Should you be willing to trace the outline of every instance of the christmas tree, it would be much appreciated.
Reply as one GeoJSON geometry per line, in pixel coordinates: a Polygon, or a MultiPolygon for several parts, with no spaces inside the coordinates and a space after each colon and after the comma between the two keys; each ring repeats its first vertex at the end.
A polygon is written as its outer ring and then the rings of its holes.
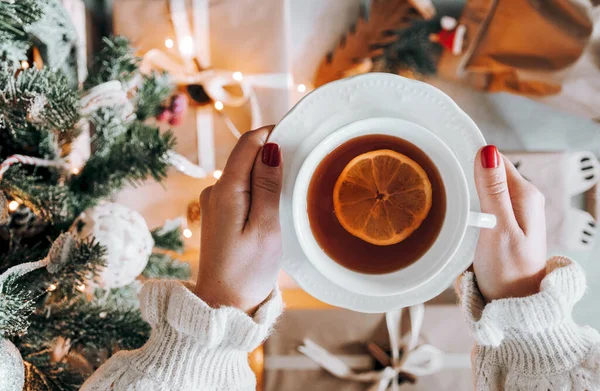
{"type": "Polygon", "coordinates": [[[189,269],[172,258],[169,251],[182,251],[183,244],[177,224],[170,224],[150,232],[140,215],[123,206],[106,202],[127,184],[137,184],[149,177],[160,182],[166,175],[174,142],[173,135],[150,124],[172,92],[172,87],[165,74],[142,75],[139,69],[140,62],[127,40],[118,37],[105,39],[85,81],[79,84],[73,47],[74,30],[58,0],[0,0],[0,390],[76,390],[93,370],[119,349],[140,347],[148,337],[149,327],[141,317],[136,296],[142,278],[189,278],[189,269]],[[89,135],[91,155],[83,162],[75,145],[81,134],[89,135]],[[43,61],[43,66],[32,59],[35,52],[43,61]]]}

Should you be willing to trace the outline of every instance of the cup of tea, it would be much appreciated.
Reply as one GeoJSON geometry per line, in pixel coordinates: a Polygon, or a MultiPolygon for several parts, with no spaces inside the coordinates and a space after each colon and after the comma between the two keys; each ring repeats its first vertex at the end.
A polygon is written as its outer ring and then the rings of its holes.
{"type": "Polygon", "coordinates": [[[441,271],[457,251],[468,227],[493,228],[497,222],[495,216],[472,211],[467,181],[461,165],[449,147],[433,133],[419,125],[402,119],[382,117],[352,122],[331,133],[314,148],[304,161],[296,178],[292,198],[292,213],[295,232],[302,249],[308,259],[328,280],[353,292],[373,296],[387,296],[406,292],[425,283],[441,271]]]}

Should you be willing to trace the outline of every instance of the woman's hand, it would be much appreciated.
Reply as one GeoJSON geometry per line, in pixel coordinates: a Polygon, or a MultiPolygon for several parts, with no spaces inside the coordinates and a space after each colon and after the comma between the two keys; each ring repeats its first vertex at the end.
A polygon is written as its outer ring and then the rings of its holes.
{"type": "Polygon", "coordinates": [[[274,288],[281,261],[281,240],[279,218],[279,203],[282,179],[282,164],[279,146],[275,144],[265,144],[268,136],[273,127],[269,126],[247,133],[242,136],[231,154],[221,177],[216,184],[204,190],[200,197],[202,221],[201,251],[199,273],[195,293],[211,307],[230,306],[239,308],[250,314],[265,300],[274,288]]]}
{"type": "Polygon", "coordinates": [[[493,214],[497,217],[497,226],[493,229],[481,229],[473,265],[479,289],[486,301],[511,297],[524,297],[538,292],[540,283],[545,275],[546,251],[545,199],[536,187],[522,177],[511,162],[499,153],[495,146],[489,145],[480,150],[475,161],[475,180],[481,204],[482,212],[493,214]]]}

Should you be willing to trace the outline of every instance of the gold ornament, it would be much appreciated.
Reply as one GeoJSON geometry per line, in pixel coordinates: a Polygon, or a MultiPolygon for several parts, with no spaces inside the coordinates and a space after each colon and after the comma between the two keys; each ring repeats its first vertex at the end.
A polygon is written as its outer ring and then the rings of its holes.
{"type": "Polygon", "coordinates": [[[194,201],[189,204],[187,210],[187,216],[188,222],[192,223],[196,223],[200,222],[201,218],[201,209],[200,204],[198,201],[194,201]]]}
{"type": "Polygon", "coordinates": [[[53,382],[46,378],[44,374],[37,368],[33,365],[25,361],[24,360],[25,372],[25,384],[22,391],[53,391],[59,388],[53,382]]]}
{"type": "Polygon", "coordinates": [[[9,221],[9,215],[10,217],[8,206],[8,201],[4,193],[0,191],[0,225],[4,225],[8,223],[9,221]]]}

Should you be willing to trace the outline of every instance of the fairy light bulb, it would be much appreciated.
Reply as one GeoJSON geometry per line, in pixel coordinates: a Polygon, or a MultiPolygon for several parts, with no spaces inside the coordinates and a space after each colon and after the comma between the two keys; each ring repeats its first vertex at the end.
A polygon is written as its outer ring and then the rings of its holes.
{"type": "Polygon", "coordinates": [[[8,207],[9,211],[13,212],[17,210],[19,206],[19,204],[18,202],[13,200],[14,201],[10,201],[10,204],[9,202],[8,207]]]}
{"type": "Polygon", "coordinates": [[[223,110],[224,108],[224,104],[220,101],[216,101],[214,104],[215,109],[219,111],[223,110]]]}
{"type": "Polygon", "coordinates": [[[193,55],[194,49],[194,45],[193,38],[190,36],[185,36],[180,40],[179,45],[179,49],[182,55],[186,57],[190,57],[193,55]]]}
{"type": "Polygon", "coordinates": [[[21,63],[22,70],[23,69],[28,69],[30,66],[29,62],[24,60],[21,63]]]}
{"type": "Polygon", "coordinates": [[[192,232],[189,228],[185,228],[183,231],[183,236],[186,238],[191,238],[192,236],[192,232]]]}
{"type": "Polygon", "coordinates": [[[304,84],[299,84],[297,87],[297,91],[301,93],[304,93],[307,89],[306,85],[304,84]]]}
{"type": "Polygon", "coordinates": [[[165,46],[169,49],[173,48],[174,46],[174,42],[171,38],[167,38],[165,41],[165,46]]]}
{"type": "Polygon", "coordinates": [[[47,290],[51,292],[56,290],[57,289],[57,285],[55,284],[50,284],[47,289],[47,290]]]}
{"type": "Polygon", "coordinates": [[[219,179],[222,175],[222,171],[220,170],[216,170],[213,172],[213,176],[215,179],[219,179]]]}
{"type": "Polygon", "coordinates": [[[243,77],[243,74],[241,72],[237,71],[238,72],[234,72],[232,76],[234,80],[238,81],[238,82],[242,81],[243,77]]]}
{"type": "Polygon", "coordinates": [[[79,292],[84,292],[86,290],[86,286],[83,284],[81,284],[77,286],[77,290],[81,291],[79,292]]]}
{"type": "Polygon", "coordinates": [[[79,168],[75,167],[71,169],[72,174],[76,175],[79,174],[80,171],[79,168]]]}

